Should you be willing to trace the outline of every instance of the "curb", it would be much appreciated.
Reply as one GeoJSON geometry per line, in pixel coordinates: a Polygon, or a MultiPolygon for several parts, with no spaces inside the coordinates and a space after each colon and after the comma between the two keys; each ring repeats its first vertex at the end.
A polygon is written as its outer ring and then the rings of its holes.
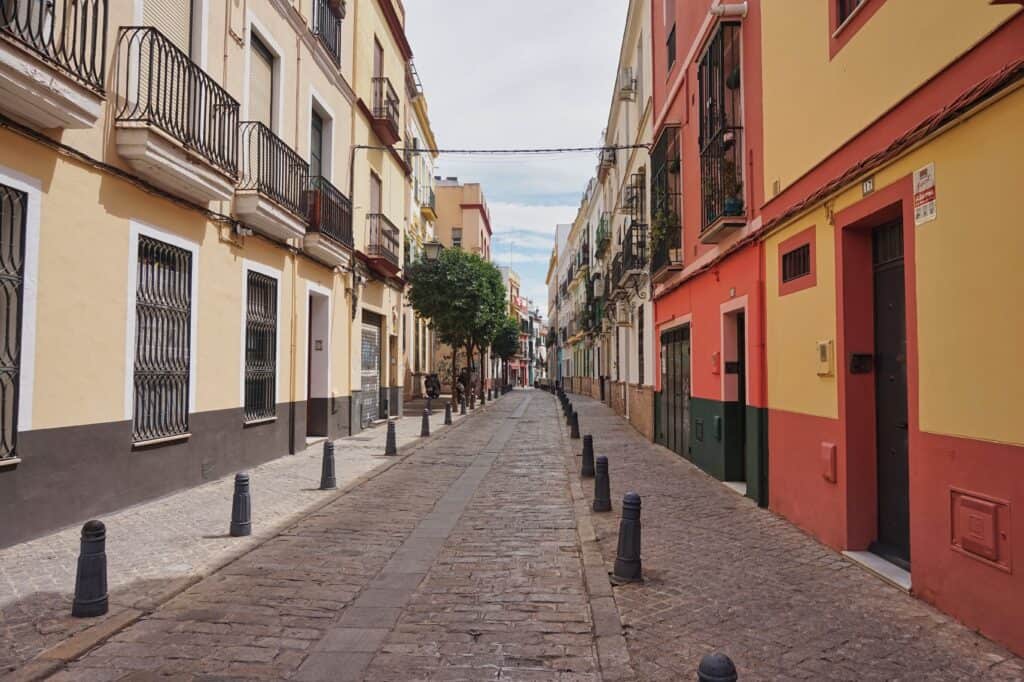
{"type": "Polygon", "coordinates": [[[337,490],[327,494],[323,500],[306,509],[288,516],[265,536],[249,547],[230,553],[212,567],[190,576],[172,581],[172,585],[156,595],[145,597],[117,612],[113,613],[102,621],[78,632],[61,642],[40,652],[19,667],[0,678],[4,682],[33,682],[47,678],[143,618],[150,615],[172,599],[259,548],[269,541],[293,528],[306,518],[320,511],[355,489],[398,465],[435,440],[442,441],[479,411],[480,407],[427,438],[417,438],[397,449],[398,454],[387,458],[384,464],[354,479],[337,490]]]}
{"type": "Polygon", "coordinates": [[[566,447],[567,428],[560,419],[556,419],[564,451],[563,462],[567,470],[576,523],[577,540],[580,547],[584,581],[587,592],[599,665],[602,679],[609,680],[631,680],[636,679],[609,577],[610,571],[603,558],[577,470],[575,447],[566,447]]]}

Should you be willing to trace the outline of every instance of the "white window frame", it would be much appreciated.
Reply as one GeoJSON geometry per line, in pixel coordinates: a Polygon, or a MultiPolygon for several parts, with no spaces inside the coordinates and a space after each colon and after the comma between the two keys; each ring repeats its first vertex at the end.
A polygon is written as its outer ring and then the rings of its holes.
{"type": "Polygon", "coordinates": [[[308,120],[306,146],[307,158],[311,158],[312,142],[312,113],[314,109],[320,116],[324,123],[322,149],[322,160],[321,165],[322,177],[326,178],[333,184],[337,185],[334,178],[334,133],[336,116],[331,108],[327,105],[325,100],[314,87],[310,86],[307,113],[308,120]]]}
{"type": "Polygon", "coordinates": [[[146,236],[190,252],[192,261],[191,268],[190,343],[188,405],[188,412],[190,416],[195,413],[196,382],[198,361],[197,345],[198,333],[197,329],[199,300],[198,296],[199,244],[139,220],[132,219],[130,223],[127,289],[124,383],[124,419],[131,421],[134,415],[134,378],[137,313],[136,309],[137,303],[138,252],[140,236],[146,236]]]}
{"type": "Polygon", "coordinates": [[[284,99],[283,94],[285,90],[284,69],[284,51],[273,37],[272,33],[262,25],[250,9],[246,18],[246,38],[243,87],[243,96],[241,106],[241,120],[246,121],[250,120],[249,103],[252,52],[251,37],[254,31],[258,38],[270,51],[274,55],[273,72],[273,89],[271,95],[274,113],[271,128],[274,133],[281,137],[281,128],[284,117],[284,99]]]}
{"type": "Polygon", "coordinates": [[[239,373],[240,407],[245,410],[245,381],[248,289],[248,273],[252,271],[274,279],[277,283],[277,318],[275,348],[275,403],[280,403],[282,394],[281,359],[281,341],[283,337],[282,292],[282,284],[283,278],[281,270],[247,259],[243,259],[242,266],[242,284],[240,334],[240,369],[239,373]]]}

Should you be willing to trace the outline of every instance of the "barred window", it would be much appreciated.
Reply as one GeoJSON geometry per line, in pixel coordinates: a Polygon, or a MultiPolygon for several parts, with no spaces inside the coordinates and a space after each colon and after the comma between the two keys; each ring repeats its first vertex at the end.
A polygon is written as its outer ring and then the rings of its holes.
{"type": "Polygon", "coordinates": [[[143,442],[187,433],[189,392],[192,254],[188,251],[149,237],[139,236],[136,305],[136,346],[135,350],[133,438],[135,442],[143,442]]]}
{"type": "Polygon", "coordinates": [[[272,418],[276,416],[277,284],[274,278],[255,272],[249,271],[247,281],[245,393],[244,417],[247,422],[272,418]]]}
{"type": "Polygon", "coordinates": [[[15,189],[0,185],[0,318],[2,345],[0,349],[0,460],[17,457],[17,419],[21,350],[21,326],[22,318],[26,215],[27,195],[15,189]]]}
{"type": "Polygon", "coordinates": [[[810,244],[805,244],[782,255],[782,282],[789,282],[805,275],[809,275],[811,271],[810,264],[810,244]]]}

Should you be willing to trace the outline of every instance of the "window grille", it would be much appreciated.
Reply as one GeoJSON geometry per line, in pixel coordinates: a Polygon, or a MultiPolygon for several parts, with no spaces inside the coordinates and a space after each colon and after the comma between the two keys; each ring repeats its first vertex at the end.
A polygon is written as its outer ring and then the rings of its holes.
{"type": "Polygon", "coordinates": [[[133,438],[136,443],[187,433],[191,329],[191,286],[192,254],[188,251],[145,236],[139,238],[136,301],[136,346],[135,350],[133,438]]]}
{"type": "Polygon", "coordinates": [[[838,21],[838,25],[841,25],[850,17],[860,4],[862,4],[863,0],[836,0],[838,8],[837,17],[838,21]]]}
{"type": "Polygon", "coordinates": [[[0,185],[0,318],[2,342],[0,349],[0,460],[17,457],[17,414],[19,389],[25,241],[27,194],[15,189],[0,185]]]}
{"type": "Polygon", "coordinates": [[[245,393],[244,417],[247,422],[276,417],[277,280],[260,273],[249,271],[247,281],[246,338],[245,393]]]}
{"type": "Polygon", "coordinates": [[[803,276],[809,275],[811,271],[810,264],[810,244],[805,244],[782,255],[782,282],[788,282],[803,276]]]}

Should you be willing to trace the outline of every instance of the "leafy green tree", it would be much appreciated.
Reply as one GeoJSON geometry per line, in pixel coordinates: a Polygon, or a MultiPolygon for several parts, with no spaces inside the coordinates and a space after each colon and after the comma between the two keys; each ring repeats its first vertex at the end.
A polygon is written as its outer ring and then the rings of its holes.
{"type": "Polygon", "coordinates": [[[504,362],[515,356],[519,349],[519,324],[515,317],[506,317],[501,323],[496,333],[491,345],[492,352],[504,362]]]}
{"type": "MultiPolygon", "coordinates": [[[[429,318],[441,341],[451,346],[456,358],[458,349],[465,349],[468,363],[472,361],[477,350],[483,366],[483,353],[490,345],[505,313],[505,292],[500,272],[493,264],[477,255],[458,249],[443,249],[436,261],[421,260],[411,264],[406,270],[406,276],[410,284],[409,299],[414,309],[421,317],[429,318]]],[[[458,368],[453,366],[453,376],[458,377],[458,368]]]]}

